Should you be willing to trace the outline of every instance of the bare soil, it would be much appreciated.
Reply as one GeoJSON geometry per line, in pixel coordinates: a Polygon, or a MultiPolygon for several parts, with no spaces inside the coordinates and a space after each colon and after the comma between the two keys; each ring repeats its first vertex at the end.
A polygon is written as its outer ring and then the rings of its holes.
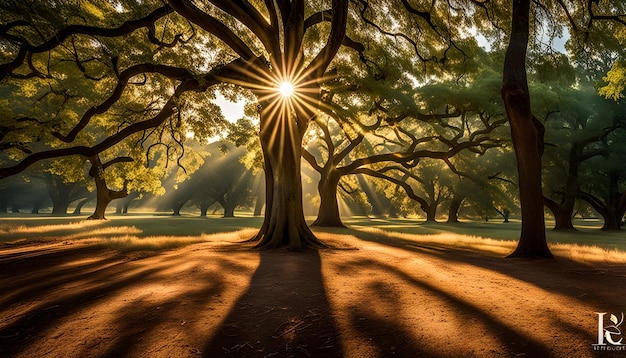
{"type": "Polygon", "coordinates": [[[437,245],[426,245],[376,234],[346,230],[344,236],[318,233],[321,239],[341,248],[316,252],[256,251],[245,245],[232,243],[237,235],[224,235],[222,239],[163,252],[137,252],[122,254],[114,250],[75,242],[50,240],[9,243],[0,245],[0,356],[5,357],[353,357],[500,357],[549,357],[626,356],[626,352],[594,352],[591,345],[597,341],[597,312],[626,313],[626,268],[622,265],[577,263],[563,259],[533,261],[512,259],[476,250],[437,245]]]}

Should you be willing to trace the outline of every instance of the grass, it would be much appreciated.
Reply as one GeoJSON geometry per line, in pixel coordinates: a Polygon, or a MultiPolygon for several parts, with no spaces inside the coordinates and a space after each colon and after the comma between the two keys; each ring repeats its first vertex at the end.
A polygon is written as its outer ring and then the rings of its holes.
{"type": "MultiPolygon", "coordinates": [[[[262,223],[262,217],[254,217],[246,213],[238,213],[238,217],[233,218],[186,216],[177,216],[152,214],[110,215],[107,221],[91,221],[78,216],[56,217],[23,214],[15,215],[11,214],[0,217],[0,243],[27,243],[31,241],[70,241],[107,247],[121,252],[140,251],[162,251],[203,242],[240,242],[252,236],[262,223]]],[[[342,235],[358,237],[365,234],[418,243],[436,244],[480,251],[504,256],[513,250],[519,237],[520,222],[504,223],[496,222],[426,223],[410,219],[385,219],[361,217],[352,217],[343,221],[351,229],[327,230],[316,230],[335,244],[347,240],[342,235]]],[[[577,221],[579,231],[566,233],[547,231],[548,242],[556,255],[586,262],[626,262],[626,232],[603,232],[599,230],[600,223],[591,221],[577,221]]]]}

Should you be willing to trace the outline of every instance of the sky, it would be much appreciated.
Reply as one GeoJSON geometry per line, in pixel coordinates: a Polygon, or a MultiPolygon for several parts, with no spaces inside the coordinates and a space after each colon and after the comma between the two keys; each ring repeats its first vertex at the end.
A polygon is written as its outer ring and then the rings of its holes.
{"type": "Polygon", "coordinates": [[[244,109],[245,101],[241,100],[237,102],[232,102],[228,100],[223,96],[219,92],[216,95],[215,103],[220,107],[225,118],[231,122],[234,122],[243,117],[244,117],[244,109]]]}

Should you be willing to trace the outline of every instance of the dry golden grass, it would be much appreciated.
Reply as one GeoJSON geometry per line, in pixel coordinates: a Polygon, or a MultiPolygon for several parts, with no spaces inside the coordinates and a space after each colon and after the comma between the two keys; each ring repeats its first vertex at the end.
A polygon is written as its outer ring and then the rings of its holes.
{"type": "Polygon", "coordinates": [[[21,224],[0,224],[0,234],[6,235],[25,234],[42,234],[57,231],[77,230],[90,228],[102,225],[106,221],[92,220],[84,220],[82,221],[64,224],[43,225],[29,226],[21,224]]]}
{"type": "MultiPolygon", "coordinates": [[[[517,242],[509,240],[499,240],[477,236],[452,233],[446,233],[426,235],[421,235],[393,232],[375,228],[363,227],[358,230],[371,234],[392,239],[398,239],[413,242],[417,244],[428,244],[445,246],[473,250],[485,253],[500,255],[504,256],[510,253],[515,249],[517,242]]],[[[549,244],[551,250],[556,256],[583,263],[626,263],[626,252],[615,249],[608,249],[590,245],[585,245],[566,243],[549,244]]]]}
{"type": "MultiPolygon", "coordinates": [[[[79,241],[86,244],[93,244],[124,252],[135,251],[161,251],[204,242],[219,242],[231,243],[247,241],[259,230],[253,226],[260,224],[260,218],[237,218],[228,220],[216,218],[178,218],[146,215],[137,217],[122,217],[104,221],[85,220],[76,222],[71,218],[67,218],[68,222],[45,224],[49,221],[42,218],[29,218],[17,220],[0,220],[0,242],[28,242],[33,239],[42,239],[56,241],[79,241]]],[[[360,242],[378,238],[394,241],[400,245],[404,242],[410,244],[427,244],[459,248],[497,256],[504,256],[513,251],[517,243],[511,237],[519,235],[515,227],[500,225],[475,225],[469,224],[458,226],[432,225],[416,225],[411,222],[397,221],[391,228],[387,220],[355,220],[352,226],[355,230],[314,229],[320,239],[335,249],[353,249],[360,242]]],[[[626,252],[606,242],[616,242],[615,236],[602,232],[590,231],[573,235],[551,233],[551,249],[556,256],[587,263],[626,263],[626,252]],[[598,242],[598,246],[588,242],[598,242]],[[584,242],[567,242],[580,240],[584,242]]]]}

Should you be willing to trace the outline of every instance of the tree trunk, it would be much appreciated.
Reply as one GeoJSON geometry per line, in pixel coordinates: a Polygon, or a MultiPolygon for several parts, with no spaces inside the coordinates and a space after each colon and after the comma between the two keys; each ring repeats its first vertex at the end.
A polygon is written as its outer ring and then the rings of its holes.
{"type": "Polygon", "coordinates": [[[227,200],[228,201],[225,201],[223,206],[224,208],[224,213],[223,217],[226,218],[230,218],[235,217],[234,212],[237,205],[227,200]]]}
{"type": "Polygon", "coordinates": [[[621,217],[618,217],[616,210],[613,209],[615,208],[608,208],[607,214],[604,218],[604,224],[601,230],[606,231],[612,231],[621,230],[621,217]]]}
{"type": "Polygon", "coordinates": [[[202,217],[206,217],[207,215],[207,213],[208,207],[203,205],[202,207],[201,205],[200,212],[200,216],[202,217]]]}
{"type": "Polygon", "coordinates": [[[85,204],[86,204],[93,199],[91,196],[80,201],[77,205],[73,213],[73,215],[80,215],[81,213],[81,211],[85,204]]]}
{"type": "Polygon", "coordinates": [[[505,208],[503,211],[503,223],[509,223],[510,214],[510,210],[509,210],[505,208]]]}
{"type": "Polygon", "coordinates": [[[316,238],[307,225],[304,217],[302,199],[301,164],[301,151],[302,139],[308,124],[308,118],[296,118],[288,109],[275,107],[285,105],[274,101],[269,106],[265,105],[261,114],[260,140],[264,159],[264,167],[266,183],[266,206],[264,222],[259,232],[252,240],[258,240],[257,248],[273,248],[286,247],[293,250],[301,250],[305,248],[318,248],[326,246],[316,238]]]}
{"type": "Polygon", "coordinates": [[[522,226],[520,238],[516,250],[507,257],[553,258],[546,241],[541,174],[542,167],[541,158],[543,147],[543,135],[544,129],[540,122],[532,116],[525,63],[529,34],[529,24],[530,0],[513,0],[511,36],[509,45],[506,52],[501,92],[511,129],[511,134],[517,161],[519,188],[522,217],[522,226]]]}
{"type": "Polygon", "coordinates": [[[317,218],[312,224],[312,226],[327,227],[345,227],[342,222],[340,216],[337,197],[337,191],[339,180],[339,176],[331,174],[333,169],[330,169],[331,173],[323,173],[318,185],[318,190],[321,200],[317,218]]]}
{"type": "Polygon", "coordinates": [[[52,200],[53,205],[52,214],[53,215],[66,215],[68,210],[69,204],[71,203],[68,198],[57,198],[52,200]]]}
{"type": "Polygon", "coordinates": [[[438,204],[438,203],[434,202],[436,203],[432,203],[426,208],[425,213],[426,211],[426,222],[431,222],[436,223],[436,215],[438,204]]]}
{"type": "Polygon", "coordinates": [[[608,197],[606,201],[606,215],[603,216],[605,221],[602,230],[608,231],[619,230],[621,229],[621,220],[624,213],[622,212],[620,207],[622,203],[623,195],[618,189],[619,185],[620,174],[619,171],[613,170],[608,173],[609,180],[608,191],[608,197]]]}
{"type": "Polygon", "coordinates": [[[447,222],[450,223],[457,223],[459,222],[458,217],[458,213],[462,203],[466,197],[462,196],[454,196],[451,201],[448,211],[448,217],[447,222]]]}
{"type": "Polygon", "coordinates": [[[562,205],[549,198],[544,198],[544,203],[547,208],[553,213],[555,220],[555,226],[553,230],[558,231],[576,231],[572,221],[573,213],[573,205],[570,210],[570,208],[564,205],[562,205]]]}
{"type": "Polygon", "coordinates": [[[254,211],[253,215],[256,216],[261,216],[263,211],[264,204],[266,199],[265,192],[264,176],[260,175],[257,181],[259,182],[255,186],[257,194],[256,199],[254,211]]]}
{"type": "Polygon", "coordinates": [[[105,214],[107,208],[109,204],[112,200],[108,192],[109,191],[106,187],[104,190],[97,189],[96,205],[94,213],[88,217],[88,220],[106,220],[105,214]]]}
{"type": "Polygon", "coordinates": [[[118,191],[110,190],[107,185],[104,171],[108,165],[115,162],[116,160],[111,161],[105,164],[101,162],[99,155],[95,155],[88,158],[88,160],[92,166],[89,173],[92,178],[93,176],[96,187],[96,207],[94,213],[86,219],[91,220],[106,220],[105,216],[106,210],[111,201],[128,196],[127,183],[124,183],[124,188],[118,191]]]}

